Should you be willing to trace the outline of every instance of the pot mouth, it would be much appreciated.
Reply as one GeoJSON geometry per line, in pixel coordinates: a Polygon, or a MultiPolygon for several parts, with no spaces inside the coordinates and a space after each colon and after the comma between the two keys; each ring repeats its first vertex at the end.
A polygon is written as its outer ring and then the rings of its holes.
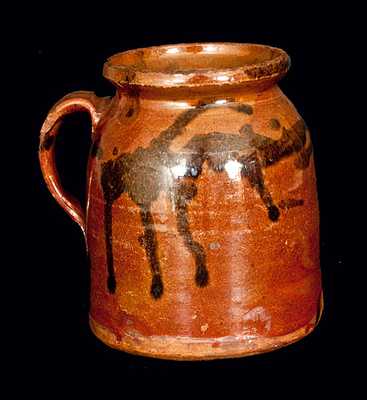
{"type": "Polygon", "coordinates": [[[278,80],[287,72],[290,66],[290,59],[286,52],[281,49],[264,45],[256,44],[228,43],[217,43],[199,43],[164,45],[130,50],[116,54],[109,58],[104,65],[103,73],[105,77],[119,86],[135,85],[151,87],[194,87],[230,84],[239,84],[253,81],[278,80]]]}

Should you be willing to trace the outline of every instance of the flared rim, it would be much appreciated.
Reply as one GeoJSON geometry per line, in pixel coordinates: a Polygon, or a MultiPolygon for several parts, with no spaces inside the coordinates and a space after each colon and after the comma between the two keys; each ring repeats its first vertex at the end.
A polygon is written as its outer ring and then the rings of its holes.
{"type": "Polygon", "coordinates": [[[133,85],[156,87],[194,87],[231,84],[240,84],[244,82],[280,79],[288,70],[290,66],[290,58],[284,50],[266,45],[237,43],[217,43],[197,43],[164,45],[130,50],[116,54],[109,58],[104,65],[103,73],[105,77],[120,86],[133,85]]]}

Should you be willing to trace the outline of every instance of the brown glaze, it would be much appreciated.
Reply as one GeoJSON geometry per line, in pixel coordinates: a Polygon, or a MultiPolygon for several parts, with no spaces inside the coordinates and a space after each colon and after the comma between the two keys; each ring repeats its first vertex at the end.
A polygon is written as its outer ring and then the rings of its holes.
{"type": "Polygon", "coordinates": [[[84,231],[91,260],[91,327],[98,337],[113,347],[139,354],[173,359],[203,359],[240,356],[268,351],[295,341],[313,330],[320,316],[321,289],[318,250],[319,242],[317,197],[310,135],[304,122],[276,84],[289,68],[289,58],[282,50],[259,45],[210,43],[164,46],[134,50],[110,57],[103,72],[118,88],[113,99],[99,99],[90,92],[76,92],[64,98],[51,110],[41,131],[40,160],[45,179],[53,195],[84,231]],[[88,173],[88,197],[86,217],[78,202],[62,190],[55,168],[53,146],[62,116],[79,108],[91,113],[93,134],[88,173]]]}
{"type": "MultiPolygon", "coordinates": [[[[205,252],[201,245],[193,239],[190,231],[187,212],[187,203],[195,197],[197,190],[194,182],[201,174],[204,162],[208,162],[208,167],[216,172],[223,172],[227,162],[236,163],[242,178],[247,178],[252,186],[258,193],[268,211],[270,221],[278,221],[279,211],[264,183],[262,169],[293,153],[298,153],[303,150],[306,142],[306,126],[301,119],[290,129],[283,127],[281,136],[277,141],[255,133],[250,124],[244,124],[238,132],[242,135],[216,132],[193,136],[180,152],[176,153],[169,150],[169,145],[183,130],[189,123],[214,104],[202,104],[179,115],[172,125],[151,142],[147,149],[139,147],[132,154],[124,154],[103,164],[101,180],[105,202],[105,233],[108,273],[108,287],[111,293],[114,293],[116,285],[114,273],[112,247],[113,236],[112,231],[112,205],[125,191],[141,210],[141,217],[145,230],[141,243],[145,250],[151,267],[153,283],[150,290],[154,298],[159,298],[163,292],[160,268],[156,250],[157,246],[154,225],[150,210],[152,204],[163,190],[175,205],[178,231],[183,238],[186,246],[195,259],[196,269],[196,284],[201,287],[208,283],[208,272],[206,267],[205,252]],[[162,179],[162,170],[166,168],[171,170],[184,165],[184,172],[174,180],[162,179]],[[143,184],[146,180],[150,182],[149,187],[143,184]],[[192,178],[190,183],[185,178],[192,178]]],[[[235,105],[225,105],[244,114],[251,115],[253,111],[251,106],[243,104],[235,105]]],[[[305,161],[299,162],[299,158],[295,158],[295,166],[303,169],[308,166],[311,151],[305,161]]],[[[281,208],[288,208],[292,201],[281,201],[281,208]]],[[[113,151],[113,155],[117,154],[116,146],[113,151]]]]}

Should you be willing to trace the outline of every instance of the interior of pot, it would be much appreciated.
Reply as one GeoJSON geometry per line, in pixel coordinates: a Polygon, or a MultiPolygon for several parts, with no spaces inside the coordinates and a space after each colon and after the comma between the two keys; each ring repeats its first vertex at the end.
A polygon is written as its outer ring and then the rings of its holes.
{"type": "Polygon", "coordinates": [[[284,74],[289,67],[289,57],[283,50],[265,45],[229,43],[196,43],[192,44],[185,44],[161,46],[132,50],[117,54],[108,59],[104,68],[104,76],[118,84],[133,84],[153,86],[170,86],[231,83],[266,78],[276,75],[284,74]]]}

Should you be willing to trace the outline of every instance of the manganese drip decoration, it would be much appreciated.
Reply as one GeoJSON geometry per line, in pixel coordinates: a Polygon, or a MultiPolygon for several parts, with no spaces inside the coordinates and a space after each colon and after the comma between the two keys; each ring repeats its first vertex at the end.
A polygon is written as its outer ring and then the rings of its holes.
{"type": "MultiPolygon", "coordinates": [[[[107,285],[110,292],[115,293],[116,283],[114,268],[112,221],[112,204],[125,192],[140,208],[141,221],[144,227],[144,234],[140,239],[140,243],[144,248],[152,272],[151,294],[156,300],[163,295],[163,285],[157,251],[157,242],[153,219],[150,208],[161,192],[166,192],[174,203],[177,221],[177,228],[184,241],[185,245],[194,257],[196,266],[195,283],[200,287],[207,286],[209,279],[205,252],[202,245],[193,239],[190,229],[188,214],[188,204],[195,196],[197,192],[195,181],[201,174],[203,165],[206,161],[210,169],[218,173],[223,172],[227,161],[238,162],[241,177],[248,180],[250,184],[257,192],[267,210],[269,219],[274,223],[278,220],[280,212],[265,184],[262,169],[267,167],[296,152],[295,168],[303,169],[307,167],[312,150],[311,142],[307,147],[306,125],[303,120],[299,120],[289,129],[282,127],[277,119],[270,120],[269,124],[274,129],[281,129],[281,138],[275,140],[255,132],[250,124],[246,123],[241,127],[238,134],[216,132],[194,135],[178,154],[169,149],[173,140],[182,133],[185,127],[201,114],[216,105],[202,102],[197,106],[180,114],[171,126],[161,132],[158,138],[153,139],[147,148],[138,147],[132,154],[124,153],[102,164],[102,175],[101,180],[105,203],[104,220],[108,276],[107,285]],[[162,179],[162,168],[171,172],[172,179],[162,179]],[[179,164],[185,171],[178,176],[172,173],[179,164]]],[[[233,104],[226,106],[245,115],[251,115],[254,111],[249,104],[233,104]]]]}

